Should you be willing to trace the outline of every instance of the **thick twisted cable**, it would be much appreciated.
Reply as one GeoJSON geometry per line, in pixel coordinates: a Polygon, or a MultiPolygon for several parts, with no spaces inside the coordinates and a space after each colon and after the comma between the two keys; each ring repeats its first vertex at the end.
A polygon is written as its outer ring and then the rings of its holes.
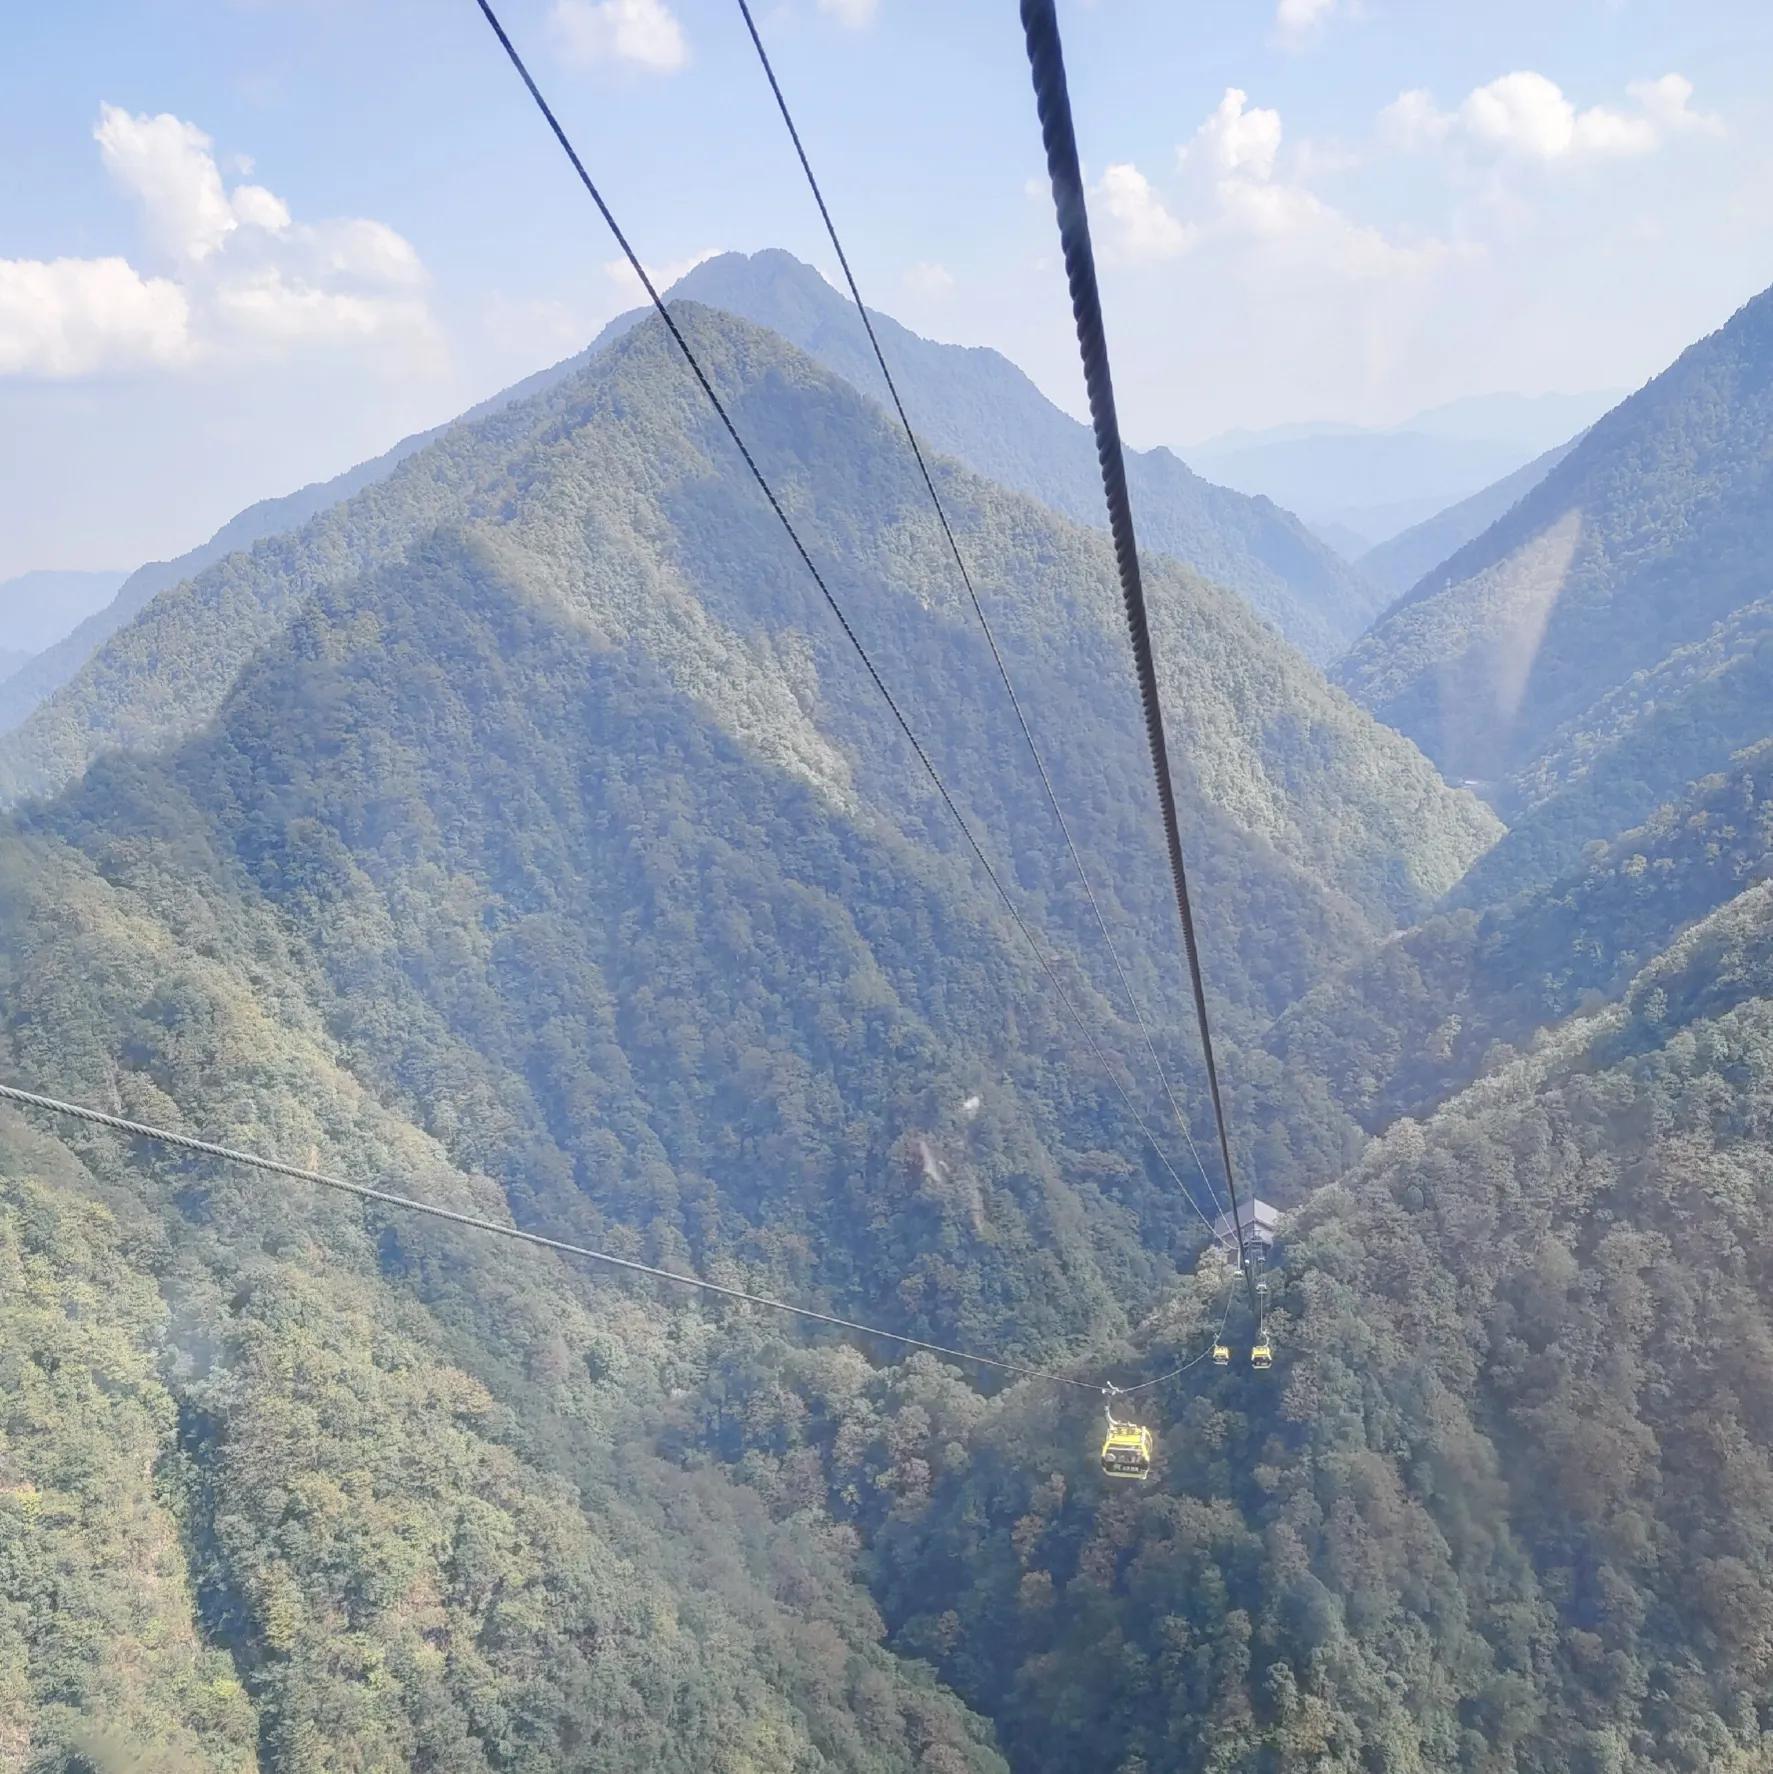
{"type": "Polygon", "coordinates": [[[679,1286],[688,1287],[761,1308],[1027,1378],[1099,1393],[1100,1384],[1010,1360],[958,1349],[644,1263],[282,1161],[147,1124],[0,1082],[0,1099],[51,1112],[197,1154],[348,1194],[363,1200],[481,1231],[679,1286]]]}
{"type": "Polygon", "coordinates": [[[1256,1310],[1233,1161],[1211,1031],[1142,582],[1083,187],[1054,0],[1021,0],[1021,15],[1043,137],[1125,611],[1144,712],[1165,837],[1203,1047],[1203,1054],[1230,1202],[1240,1264],[1256,1310]]]}
{"type": "Polygon", "coordinates": [[[1112,1084],[1134,1122],[1214,1239],[1221,1235],[1188,1192],[1180,1176],[1152,1132],[1047,957],[835,597],[682,332],[488,0],[476,2],[631,267],[725,429],[916,756],[1074,1024],[1082,1034],[1098,1066],[1112,1084]]]}
{"type": "Polygon", "coordinates": [[[1040,750],[1035,739],[898,388],[823,193],[747,0],[736,0],[830,240],[920,474],[992,656],[1073,865],[1167,1099],[1215,1211],[1219,1204],[1167,1071],[1097,899],[1040,750]]]}

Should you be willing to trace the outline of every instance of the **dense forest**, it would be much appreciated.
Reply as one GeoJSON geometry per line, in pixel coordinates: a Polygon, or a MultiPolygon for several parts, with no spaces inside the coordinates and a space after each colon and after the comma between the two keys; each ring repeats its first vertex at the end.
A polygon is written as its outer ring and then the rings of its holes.
{"type": "MultiPolygon", "coordinates": [[[[0,1110],[0,1772],[661,1769],[1189,1774],[1639,1774],[1766,1767],[1773,1601],[1766,1192],[1773,1181],[1773,738],[1762,605],[1746,598],[1653,658],[1600,662],[1580,710],[1547,726],[1491,812],[1325,679],[1232,588],[1154,552],[1147,577],[1240,1164],[1289,1214],[1276,1264],[1276,1371],[1254,1374],[1234,1277],[1117,1090],[1173,1144],[1140,1038],[893,423],[847,370],[748,321],[687,301],[677,314],[1115,1069],[1106,1075],[944,814],[656,324],[616,326],[597,349],[401,451],[160,588],[2,743],[0,1077],[643,1260],[1089,1378],[1145,1379],[1160,1458],[1147,1486],[1104,1485],[1095,1397],[902,1353],[91,1129],[0,1110]],[[1223,1325],[1240,1359],[1223,1373],[1202,1358],[1223,1325]]],[[[938,464],[944,496],[1159,1047],[1203,1136],[1202,1081],[1106,540],[958,461],[938,464]]],[[[769,296],[781,254],[714,266],[769,296]]],[[[1014,433],[982,379],[978,436],[1014,433]]]]}

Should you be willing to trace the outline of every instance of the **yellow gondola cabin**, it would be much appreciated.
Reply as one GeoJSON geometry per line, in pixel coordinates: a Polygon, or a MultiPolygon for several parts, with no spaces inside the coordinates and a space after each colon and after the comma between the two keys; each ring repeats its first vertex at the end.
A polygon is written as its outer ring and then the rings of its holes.
{"type": "Polygon", "coordinates": [[[1101,1454],[1101,1463],[1104,1474],[1112,1478],[1143,1480],[1150,1474],[1153,1458],[1153,1440],[1150,1429],[1138,1424],[1114,1422],[1111,1418],[1101,1454]]]}

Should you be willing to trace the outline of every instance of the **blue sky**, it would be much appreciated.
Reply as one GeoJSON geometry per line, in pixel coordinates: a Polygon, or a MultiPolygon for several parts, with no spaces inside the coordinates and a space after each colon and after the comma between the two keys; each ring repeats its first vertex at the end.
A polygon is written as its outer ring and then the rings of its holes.
{"type": "MultiPolygon", "coordinates": [[[[13,176],[0,195],[0,577],[35,566],[128,566],[193,545],[244,504],[339,470],[577,347],[632,299],[607,239],[468,0],[80,0],[12,20],[0,147],[13,176]]],[[[1773,279],[1773,6],[1741,0],[1061,0],[1127,430],[1136,442],[1184,444],[1226,428],[1326,418],[1381,424],[1464,394],[1634,386],[1773,279]]],[[[1074,411],[1080,395],[1012,0],[759,0],[759,17],[871,301],[930,335],[999,346],[1074,411]]],[[[646,259],[665,272],[710,250],[783,245],[825,266],[829,258],[731,0],[506,0],[502,11],[646,259]]]]}

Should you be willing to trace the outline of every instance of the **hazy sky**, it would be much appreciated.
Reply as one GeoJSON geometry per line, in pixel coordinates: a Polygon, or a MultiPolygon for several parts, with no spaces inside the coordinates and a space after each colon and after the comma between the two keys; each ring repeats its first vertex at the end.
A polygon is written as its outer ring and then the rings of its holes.
{"type": "MultiPolygon", "coordinates": [[[[192,546],[245,504],[339,470],[581,345],[635,293],[609,266],[615,252],[469,0],[77,0],[16,15],[0,87],[0,477],[0,577],[38,566],[130,566],[192,546]]],[[[1127,430],[1142,445],[1318,417],[1383,423],[1463,394],[1634,386],[1773,279],[1773,7],[1764,0],[1060,0],[1127,430]]],[[[870,300],[934,336],[999,346],[1073,411],[1081,399],[1014,0],[759,0],[758,14],[870,300]]],[[[711,250],[782,245],[825,266],[822,237],[731,0],[504,0],[503,13],[642,254],[664,274],[711,250]]]]}

